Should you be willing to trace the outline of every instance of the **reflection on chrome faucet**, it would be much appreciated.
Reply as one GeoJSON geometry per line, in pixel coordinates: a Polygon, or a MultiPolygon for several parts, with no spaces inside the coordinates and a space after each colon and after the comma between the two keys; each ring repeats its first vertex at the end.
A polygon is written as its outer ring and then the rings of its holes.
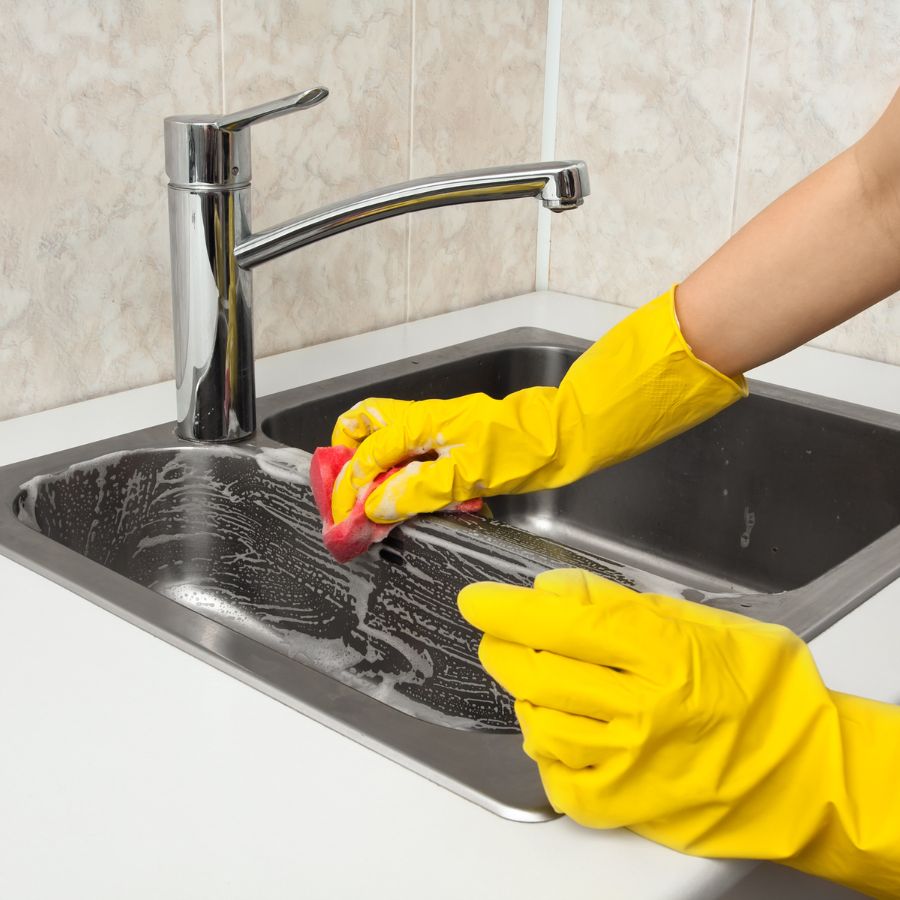
{"type": "Polygon", "coordinates": [[[252,315],[252,267],[306,245],[356,227],[412,211],[456,204],[535,197],[547,208],[559,212],[579,207],[590,191],[586,164],[580,161],[546,162],[466,171],[405,182],[337,202],[255,234],[250,227],[251,147],[249,125],[315,106],[328,96],[327,89],[319,87],[227,116],[172,116],[165,120],[166,171],[169,178],[169,209],[179,437],[194,441],[236,441],[251,435],[256,428],[252,315]]]}

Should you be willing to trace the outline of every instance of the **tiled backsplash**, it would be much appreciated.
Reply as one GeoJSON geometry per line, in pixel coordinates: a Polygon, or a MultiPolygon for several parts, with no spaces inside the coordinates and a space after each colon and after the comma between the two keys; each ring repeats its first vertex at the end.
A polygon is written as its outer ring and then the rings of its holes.
{"type": "Polygon", "coordinates": [[[4,200],[0,211],[0,419],[171,377],[173,365],[165,184],[163,169],[162,118],[173,111],[219,107],[217,3],[147,0],[128,4],[111,0],[89,4],[71,0],[0,0],[0,79],[4,94],[4,129],[0,137],[4,200]]]}
{"type": "MultiPolygon", "coordinates": [[[[547,0],[417,0],[415,18],[415,66],[411,177],[422,177],[438,172],[540,160],[547,14],[547,0]]],[[[434,210],[408,217],[411,235],[409,309],[413,319],[534,290],[537,202],[524,201],[477,204],[434,210]]]]}
{"type": "MultiPolygon", "coordinates": [[[[868,0],[864,3],[835,0],[757,0],[746,100],[740,168],[735,201],[735,227],[739,227],[790,186],[862,136],[882,112],[900,85],[900,2],[896,0],[868,0]]],[[[816,345],[869,358],[900,364],[900,293],[812,342],[816,345]]]]}
{"type": "Polygon", "coordinates": [[[721,246],[729,234],[750,5],[729,0],[695,0],[691,16],[680,3],[633,3],[628,0],[566,0],[563,8],[556,152],[563,158],[582,157],[588,162],[593,193],[579,212],[552,221],[550,288],[633,306],[648,302],[721,246]]]}
{"type": "MultiPolygon", "coordinates": [[[[260,227],[358,191],[435,172],[536,159],[541,151],[548,17],[562,11],[556,157],[585,157],[591,168],[593,194],[581,211],[552,219],[549,286],[561,290],[636,306],[688,273],[758,209],[866,130],[900,82],[900,11],[895,0],[857,4],[825,0],[693,0],[688,4],[594,0],[178,0],[0,1],[0,76],[6,88],[6,134],[0,138],[7,201],[0,210],[0,419],[172,377],[172,351],[162,118],[170,113],[232,110],[320,83],[332,89],[326,104],[260,127],[254,136],[254,223],[260,227]]],[[[449,208],[393,219],[332,238],[255,270],[256,353],[264,355],[530,290],[535,286],[536,203],[523,201],[449,208]]],[[[900,303],[895,299],[819,339],[822,345],[900,364],[900,303]]]]}
{"type": "MultiPolygon", "coordinates": [[[[284,0],[224,0],[225,106],[236,110],[322,83],[332,92],[321,106],[256,127],[253,136],[253,226],[268,227],[327,203],[408,178],[409,159],[408,142],[411,24],[409,0],[357,0],[336,2],[284,0]]],[[[254,338],[257,355],[263,356],[401,322],[405,319],[407,224],[401,216],[334,237],[282,257],[254,271],[254,338]]]]}
{"type": "MultiPolygon", "coordinates": [[[[553,219],[549,287],[636,307],[690,273],[734,231],[784,191],[860,137],[879,116],[900,84],[900,3],[896,0],[694,0],[682,4],[620,0],[563,0],[562,47],[556,151],[561,156],[582,156],[589,162],[593,194],[579,214],[553,219]]],[[[900,365],[900,299],[898,295],[815,340],[816,345],[900,365]]]]}

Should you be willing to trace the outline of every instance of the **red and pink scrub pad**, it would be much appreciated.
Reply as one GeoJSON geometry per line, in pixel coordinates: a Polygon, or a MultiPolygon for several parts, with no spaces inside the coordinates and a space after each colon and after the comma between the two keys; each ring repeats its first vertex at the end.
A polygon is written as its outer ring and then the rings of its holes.
{"type": "MultiPolygon", "coordinates": [[[[315,501],[323,521],[323,543],[337,562],[346,563],[366,551],[372,544],[382,541],[395,526],[378,524],[369,519],[365,512],[365,500],[382,481],[402,468],[397,467],[380,476],[359,495],[355,506],[347,518],[335,526],[332,515],[331,500],[334,484],[343,467],[354,456],[354,450],[341,446],[317,448],[312,457],[310,472],[310,481],[315,501]]],[[[460,503],[448,511],[467,513],[479,513],[482,507],[482,500],[478,498],[460,503]]]]}

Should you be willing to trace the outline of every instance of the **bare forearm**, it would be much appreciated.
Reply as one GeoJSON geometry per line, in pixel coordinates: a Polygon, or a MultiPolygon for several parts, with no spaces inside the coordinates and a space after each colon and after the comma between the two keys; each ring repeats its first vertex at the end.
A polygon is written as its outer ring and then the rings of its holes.
{"type": "Polygon", "coordinates": [[[677,289],[676,304],[682,331],[697,355],[721,371],[735,375],[776,357],[818,335],[900,289],[900,91],[883,116],[863,139],[780,197],[736,234],[677,289]]]}

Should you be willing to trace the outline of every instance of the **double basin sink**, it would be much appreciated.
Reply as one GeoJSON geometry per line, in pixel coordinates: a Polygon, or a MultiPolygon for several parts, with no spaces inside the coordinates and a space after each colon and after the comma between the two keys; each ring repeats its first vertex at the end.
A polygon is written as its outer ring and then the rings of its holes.
{"type": "Polygon", "coordinates": [[[264,398],[259,404],[262,432],[239,446],[192,445],[176,439],[171,425],[151,429],[0,468],[0,552],[291,706],[501,815],[528,822],[553,817],[533,766],[523,753],[510,698],[482,671],[477,659],[478,634],[458,615],[454,598],[463,585],[481,579],[528,585],[541,570],[569,565],[588,569],[641,591],[662,592],[786,625],[808,640],[900,574],[900,416],[755,382],[749,397],[708,422],[651,451],[564,489],[491,499],[492,521],[470,516],[422,516],[346,567],[334,563],[324,549],[308,482],[309,453],[328,442],[335,418],[365,395],[420,399],[483,391],[497,397],[528,386],[557,384],[587,342],[537,329],[518,329],[264,398]]]}

